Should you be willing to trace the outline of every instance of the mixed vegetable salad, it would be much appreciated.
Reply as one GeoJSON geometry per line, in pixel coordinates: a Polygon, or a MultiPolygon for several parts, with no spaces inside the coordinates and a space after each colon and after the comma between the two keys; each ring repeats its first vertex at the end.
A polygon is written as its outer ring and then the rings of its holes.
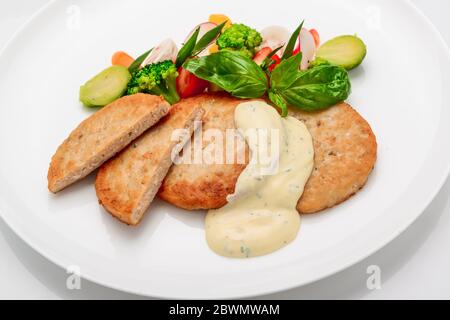
{"type": "Polygon", "coordinates": [[[358,36],[346,35],[332,39],[320,46],[319,33],[314,29],[309,30],[303,27],[303,21],[292,34],[280,26],[272,26],[258,31],[244,24],[232,23],[230,19],[223,15],[211,15],[209,21],[198,25],[189,35],[179,50],[172,40],[168,39],[134,59],[123,51],[116,52],[112,58],[112,66],[104,70],[80,87],[80,100],[85,106],[92,107],[103,106],[123,96],[142,92],[162,96],[172,105],[182,99],[206,92],[225,91],[238,98],[255,98],[266,97],[276,106],[281,109],[282,116],[286,116],[288,105],[307,111],[313,111],[326,108],[346,99],[352,89],[347,71],[361,64],[366,55],[366,46],[358,36]]]}

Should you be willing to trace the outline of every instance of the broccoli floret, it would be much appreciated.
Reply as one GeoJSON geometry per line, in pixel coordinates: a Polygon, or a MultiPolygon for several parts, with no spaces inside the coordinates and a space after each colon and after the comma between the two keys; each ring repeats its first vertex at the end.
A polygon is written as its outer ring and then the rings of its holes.
{"type": "Polygon", "coordinates": [[[217,40],[217,44],[220,50],[230,50],[237,51],[242,53],[252,59],[255,53],[255,48],[259,46],[262,42],[262,38],[259,32],[243,24],[233,24],[232,26],[225,30],[217,40]]]}
{"type": "Polygon", "coordinates": [[[165,100],[171,104],[178,102],[180,98],[176,89],[176,79],[178,75],[177,69],[172,61],[167,60],[160,62],[147,65],[134,73],[128,85],[127,94],[129,95],[139,93],[147,93],[155,95],[163,96],[165,100]]]}

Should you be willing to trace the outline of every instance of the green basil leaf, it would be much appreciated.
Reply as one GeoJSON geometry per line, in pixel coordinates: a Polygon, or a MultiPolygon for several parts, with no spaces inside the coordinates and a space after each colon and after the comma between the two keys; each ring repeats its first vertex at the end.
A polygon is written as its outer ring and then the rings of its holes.
{"type": "Polygon", "coordinates": [[[140,66],[145,59],[150,53],[153,49],[153,48],[149,50],[142,54],[130,65],[128,69],[131,74],[132,74],[140,68],[140,66]]]}
{"type": "Polygon", "coordinates": [[[276,90],[281,90],[290,86],[297,78],[299,74],[299,69],[302,58],[302,54],[300,53],[290,57],[286,60],[283,60],[280,64],[276,66],[272,72],[271,77],[271,83],[272,87],[278,89],[276,90]]]}
{"type": "Polygon", "coordinates": [[[236,97],[243,98],[258,98],[264,95],[268,88],[268,81],[265,73],[253,60],[238,52],[224,50],[204,57],[188,60],[184,63],[183,67],[200,78],[213,83],[236,97]]]}
{"type": "Polygon", "coordinates": [[[278,93],[274,90],[269,90],[268,95],[269,98],[275,105],[281,109],[281,115],[282,117],[286,117],[288,114],[288,107],[286,102],[284,98],[278,93]]]}
{"type": "Polygon", "coordinates": [[[344,68],[337,66],[324,64],[298,73],[297,79],[287,87],[278,90],[279,94],[285,99],[287,103],[293,106],[306,111],[312,111],[324,109],[344,100],[348,97],[351,91],[351,86],[348,74],[344,68]]]}
{"type": "Polygon", "coordinates": [[[196,45],[197,39],[200,31],[200,27],[198,27],[191,36],[182,47],[179,51],[175,63],[177,68],[178,68],[190,57],[191,57],[193,52],[196,45]]]}
{"type": "Polygon", "coordinates": [[[281,60],[284,60],[292,56],[292,54],[294,50],[295,45],[297,41],[301,30],[304,23],[304,21],[301,22],[301,23],[291,36],[285,49],[282,57],[281,60]]]}
{"type": "Polygon", "coordinates": [[[224,22],[205,33],[200,39],[195,46],[194,51],[194,56],[199,54],[201,52],[212,42],[216,39],[221,32],[227,21],[224,21],[224,22]]]}

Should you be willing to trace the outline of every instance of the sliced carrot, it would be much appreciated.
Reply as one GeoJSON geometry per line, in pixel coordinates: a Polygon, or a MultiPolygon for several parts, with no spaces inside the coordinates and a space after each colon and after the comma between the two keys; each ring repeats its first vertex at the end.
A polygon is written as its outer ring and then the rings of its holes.
{"type": "Polygon", "coordinates": [[[224,22],[225,21],[227,21],[224,27],[224,29],[225,29],[229,28],[232,24],[231,20],[225,15],[221,14],[211,14],[209,17],[209,21],[218,25],[224,22]]]}
{"type": "Polygon", "coordinates": [[[133,58],[125,52],[121,51],[117,51],[119,52],[114,53],[112,57],[112,65],[120,65],[128,68],[134,61],[134,58],[133,58]]]}
{"type": "Polygon", "coordinates": [[[210,46],[209,49],[208,48],[210,54],[214,53],[219,51],[219,46],[218,48],[217,44],[214,44],[210,46]]]}
{"type": "MultiPolygon", "coordinates": [[[[223,30],[224,30],[230,27],[232,24],[231,20],[226,15],[220,14],[211,14],[209,17],[209,21],[218,25],[226,21],[226,23],[223,30]]],[[[219,51],[218,45],[214,44],[209,47],[209,53],[214,53],[219,51]]]]}

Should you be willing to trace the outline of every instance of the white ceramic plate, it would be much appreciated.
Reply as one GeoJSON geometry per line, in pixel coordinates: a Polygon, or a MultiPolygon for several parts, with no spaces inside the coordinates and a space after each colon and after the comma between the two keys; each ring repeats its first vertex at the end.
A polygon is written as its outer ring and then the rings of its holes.
{"type": "Polygon", "coordinates": [[[259,1],[257,7],[250,1],[103,1],[92,1],[58,1],[46,6],[18,33],[3,52],[0,59],[0,209],[2,217],[15,232],[36,250],[62,267],[77,265],[85,278],[110,287],[144,295],[175,298],[224,298],[249,296],[273,292],[312,282],[348,267],[377,250],[404,230],[428,205],[447,177],[450,161],[450,66],[448,50],[435,29],[408,1],[284,1],[259,1]],[[74,127],[93,111],[81,107],[77,99],[79,85],[109,64],[111,54],[118,49],[137,55],[170,36],[180,43],[193,27],[215,12],[226,13],[235,21],[241,21],[258,28],[273,24],[280,24],[292,29],[305,17],[307,27],[317,27],[323,39],[342,34],[357,34],[367,42],[368,55],[362,67],[351,72],[353,93],[349,101],[371,124],[379,142],[379,159],[366,187],[344,204],[320,214],[303,217],[301,231],[294,243],[271,255],[245,260],[233,260],[218,256],[208,249],[204,237],[202,213],[188,213],[156,200],[139,227],[127,227],[105,213],[97,203],[92,176],[55,196],[48,193],[46,186],[46,175],[49,161],[56,148],[74,127]]]}

